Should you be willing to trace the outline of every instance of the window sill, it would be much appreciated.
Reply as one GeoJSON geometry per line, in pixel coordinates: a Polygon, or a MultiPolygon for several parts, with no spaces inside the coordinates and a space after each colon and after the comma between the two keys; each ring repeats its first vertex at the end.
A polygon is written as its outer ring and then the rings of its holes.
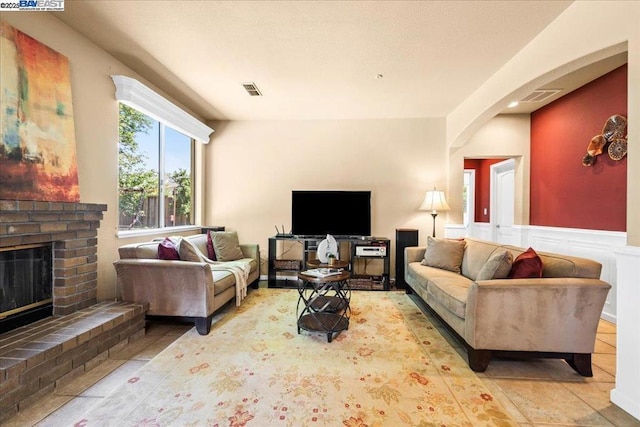
{"type": "Polygon", "coordinates": [[[164,236],[175,235],[176,233],[180,233],[197,230],[198,232],[201,228],[201,226],[195,225],[187,225],[185,226],[180,226],[160,228],[139,229],[131,230],[119,230],[116,234],[117,238],[121,239],[145,236],[149,236],[153,235],[164,236]]]}

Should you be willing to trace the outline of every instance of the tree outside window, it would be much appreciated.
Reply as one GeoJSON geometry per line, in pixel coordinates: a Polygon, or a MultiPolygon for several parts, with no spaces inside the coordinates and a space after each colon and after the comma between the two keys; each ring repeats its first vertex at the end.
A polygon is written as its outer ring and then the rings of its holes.
{"type": "Polygon", "coordinates": [[[170,127],[151,118],[139,111],[124,104],[120,104],[119,135],[119,226],[121,230],[145,228],[158,228],[193,224],[192,205],[192,187],[193,183],[192,164],[193,143],[192,139],[170,127]]]}

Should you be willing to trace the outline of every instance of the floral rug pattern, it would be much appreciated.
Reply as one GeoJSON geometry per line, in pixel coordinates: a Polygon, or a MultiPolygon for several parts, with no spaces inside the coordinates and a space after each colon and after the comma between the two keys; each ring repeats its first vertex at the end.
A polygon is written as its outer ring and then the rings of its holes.
{"type": "Polygon", "coordinates": [[[399,426],[517,426],[463,360],[431,324],[427,318],[403,292],[352,291],[350,328],[336,336],[330,344],[325,333],[297,332],[296,317],[297,290],[287,289],[260,289],[251,291],[240,307],[227,307],[215,317],[210,334],[202,337],[193,329],[181,337],[85,414],[72,422],[77,426],[292,426],[336,426],[359,427],[399,426]]]}

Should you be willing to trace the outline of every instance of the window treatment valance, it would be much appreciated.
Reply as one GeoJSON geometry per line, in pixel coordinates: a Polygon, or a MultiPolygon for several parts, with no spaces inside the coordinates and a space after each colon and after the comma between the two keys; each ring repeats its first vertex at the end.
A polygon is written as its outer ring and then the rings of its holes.
{"type": "Polygon", "coordinates": [[[135,79],[121,75],[112,75],[111,77],[116,87],[116,99],[121,102],[134,108],[163,123],[203,143],[209,143],[209,139],[214,130],[151,89],[135,79]]]}

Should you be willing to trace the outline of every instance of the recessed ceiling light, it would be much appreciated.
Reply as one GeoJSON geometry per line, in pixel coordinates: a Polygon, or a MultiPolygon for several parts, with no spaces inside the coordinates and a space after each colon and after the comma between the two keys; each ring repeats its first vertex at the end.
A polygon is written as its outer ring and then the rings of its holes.
{"type": "Polygon", "coordinates": [[[513,108],[519,105],[519,102],[517,101],[513,101],[508,104],[508,108],[513,108]]]}

